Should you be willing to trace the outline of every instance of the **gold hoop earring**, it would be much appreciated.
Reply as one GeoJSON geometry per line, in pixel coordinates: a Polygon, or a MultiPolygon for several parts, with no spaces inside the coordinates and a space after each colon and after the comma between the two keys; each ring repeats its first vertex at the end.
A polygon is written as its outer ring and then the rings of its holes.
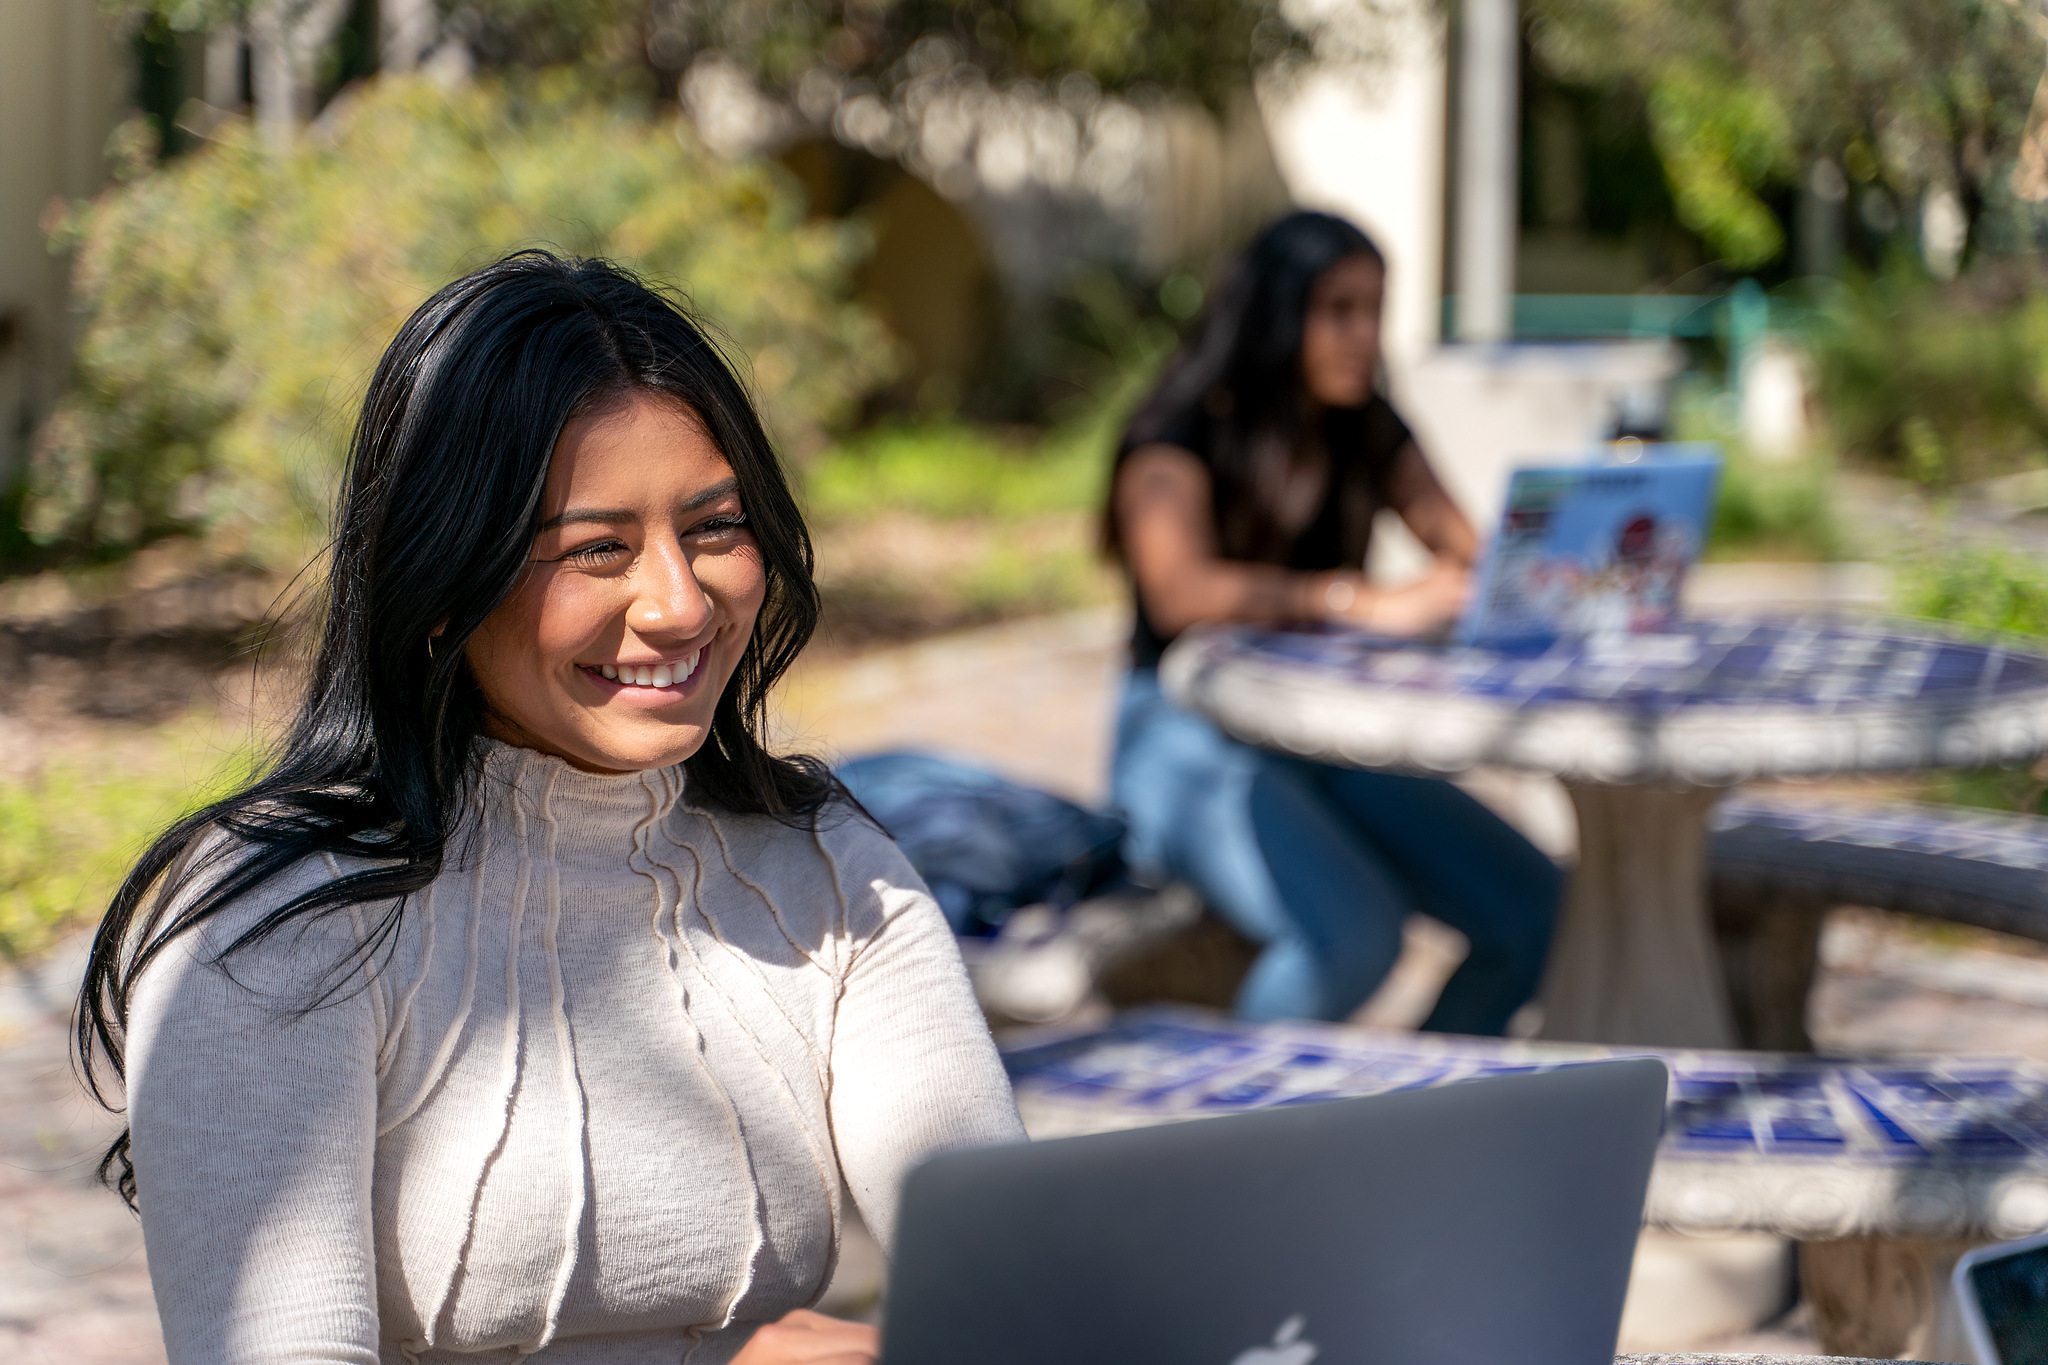
{"type": "Polygon", "coordinates": [[[427,649],[431,662],[434,658],[433,643],[433,637],[430,635],[426,641],[427,649]]]}

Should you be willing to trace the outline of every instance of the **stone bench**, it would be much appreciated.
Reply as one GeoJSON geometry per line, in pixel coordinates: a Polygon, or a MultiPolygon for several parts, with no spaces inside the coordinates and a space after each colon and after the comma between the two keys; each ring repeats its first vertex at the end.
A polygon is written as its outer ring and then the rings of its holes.
{"type": "Polygon", "coordinates": [[[1835,1355],[1964,1360],[1945,1282],[1957,1255],[1971,1245],[2048,1231],[2048,1068],[1997,1059],[1928,1059],[1895,1064],[1736,1052],[1695,1052],[1384,1033],[1313,1024],[1249,1025],[1202,1011],[1161,1007],[1130,1011],[1098,1031],[1018,1035],[1005,1044],[1005,1057],[1027,1126],[1036,1138],[1121,1128],[1421,1086],[1620,1056],[1660,1055],[1673,1070],[1669,1113],[1646,1203],[1646,1223],[1685,1235],[1764,1232],[1798,1242],[1801,1282],[1826,1350],[1835,1355]]]}
{"type": "Polygon", "coordinates": [[[1833,905],[1867,906],[2048,941],[2048,819],[1899,803],[1798,803],[1739,794],[1723,801],[1713,814],[1709,861],[1713,916],[1740,1036],[1745,1046],[1782,1051],[1811,1050],[1805,1024],[1806,999],[1814,976],[1821,919],[1833,905]]]}
{"type": "Polygon", "coordinates": [[[1634,1354],[1615,1356],[1615,1365],[1929,1365],[1925,1362],[1886,1360],[1882,1362],[1865,1358],[1766,1355],[1752,1354],[1634,1354]]]}
{"type": "MultiPolygon", "coordinates": [[[[1805,1017],[1824,913],[1836,905],[1859,905],[1983,928],[2048,942],[2048,820],[1904,803],[1799,803],[1738,794],[1722,801],[1713,814],[1708,868],[1713,917],[1740,1042],[1766,1051],[1811,1051],[1805,1017]]],[[[1083,904],[1067,917],[1036,909],[1024,911],[1000,940],[965,940],[962,946],[991,1016],[998,1023],[1035,1022],[1058,1017],[1095,992],[1119,1007],[1160,1000],[1227,1007],[1256,950],[1202,908],[1186,887],[1174,887],[1157,896],[1131,894],[1083,904]]]]}

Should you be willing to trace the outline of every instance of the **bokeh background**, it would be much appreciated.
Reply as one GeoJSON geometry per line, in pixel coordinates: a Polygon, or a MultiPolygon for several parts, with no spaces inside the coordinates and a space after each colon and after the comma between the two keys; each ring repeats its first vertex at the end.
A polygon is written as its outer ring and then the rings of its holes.
{"type": "MultiPolygon", "coordinates": [[[[1877,572],[1783,568],[1783,593],[1877,596],[1909,611],[2034,630],[2048,615],[2030,516],[2048,485],[2048,298],[2041,267],[2048,171],[2042,12],[2007,0],[1468,0],[461,0],[11,0],[0,15],[0,929],[0,952],[19,959],[91,915],[122,850],[217,770],[250,761],[252,685],[222,686],[223,668],[291,657],[277,620],[316,578],[327,509],[357,395],[381,346],[419,299],[462,270],[522,244],[611,255],[686,290],[744,361],[815,519],[829,609],[820,655],[1117,600],[1092,527],[1116,427],[1249,231],[1292,203],[1332,208],[1361,221],[1389,254],[1388,381],[1459,493],[1483,520],[1510,459],[1638,429],[1725,441],[1731,458],[1712,555],[1779,565],[1875,564],[1877,572]]],[[[1963,799],[2037,804],[2028,774],[1948,784],[1963,799]]],[[[1377,570],[1397,578],[1410,563],[1390,533],[1377,570]]]]}
{"type": "MultiPolygon", "coordinates": [[[[1699,599],[1718,605],[1871,605],[1985,629],[2048,630],[2048,18],[2034,0],[360,0],[0,0],[0,968],[0,1052],[62,1005],[68,960],[143,835],[261,761],[316,595],[328,505],[367,371],[409,310],[453,275],[525,244],[612,256],[691,295],[748,373],[812,517],[826,602],[824,632],[782,699],[784,738],[835,753],[903,741],[953,748],[1070,795],[1098,797],[1124,590],[1097,550],[1097,516],[1118,427],[1250,232],[1293,204],[1346,213],[1388,254],[1387,382],[1453,489],[1484,525],[1511,461],[1627,434],[1722,441],[1729,460],[1699,599]]],[[[27,1223],[0,1289],[0,1355],[70,1360],[150,1358],[139,1256],[71,1176],[0,1192],[27,1223]]],[[[2024,946],[1866,918],[1852,925],[1821,995],[1822,1040],[1889,1046],[1876,1017],[1905,999],[1922,1038],[1947,1026],[1910,982],[1934,949],[2027,958],[2024,946]]],[[[2042,813],[2048,770],[1889,780],[1893,794],[2042,813]]],[[[14,1156],[75,1148],[50,1064],[0,1073],[0,1091],[44,1116],[4,1134],[14,1156]]],[[[1570,854],[1561,797],[1503,786],[1496,794],[1553,853],[1570,854]]],[[[1372,567],[1397,580],[1416,559],[1391,527],[1372,567]]],[[[2042,1029],[2010,1045],[2048,1054],[2042,1029]]]]}

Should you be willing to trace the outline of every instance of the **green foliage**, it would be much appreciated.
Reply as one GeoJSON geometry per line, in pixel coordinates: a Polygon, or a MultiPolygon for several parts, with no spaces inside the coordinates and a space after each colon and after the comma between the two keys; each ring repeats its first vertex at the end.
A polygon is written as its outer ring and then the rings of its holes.
{"type": "Polygon", "coordinates": [[[1934,183],[1955,188],[1972,223],[1971,248],[1988,207],[2021,213],[2002,188],[2021,138],[2048,47],[2031,11],[2003,0],[1837,0],[1822,5],[1794,0],[1531,0],[1525,8],[1538,61],[1568,80],[1636,93],[1649,103],[1660,156],[1685,220],[1739,268],[1760,264],[1782,244],[1782,227],[1765,224],[1767,196],[1793,188],[1803,165],[1818,157],[1835,158],[1854,184],[1874,188],[1902,204],[1934,183]]]}
{"type": "Polygon", "coordinates": [[[1082,441],[1040,442],[1026,438],[1005,439],[992,430],[957,422],[893,423],[863,434],[815,461],[805,474],[808,513],[822,521],[849,521],[891,510],[942,519],[974,517],[1010,518],[1093,507],[1101,499],[1105,454],[1082,441]]]}
{"type": "Polygon", "coordinates": [[[0,958],[18,960],[47,946],[70,927],[101,914],[127,868],[154,834],[177,818],[221,796],[252,775],[253,750],[238,751],[196,784],[188,765],[173,756],[194,746],[191,726],[166,727],[155,761],[125,764],[113,781],[102,756],[65,759],[24,778],[0,778],[0,891],[0,958]]]}
{"type": "Polygon", "coordinates": [[[1681,221],[1698,234],[1734,269],[1751,270],[1780,256],[1785,237],[1772,210],[1758,197],[1758,188],[1784,182],[1796,169],[1791,130],[1777,100],[1734,79],[1704,80],[1699,72],[1678,70],[1659,83],[1652,92],[1649,106],[1653,139],[1670,182],[1681,221]]]}
{"type": "Polygon", "coordinates": [[[1802,335],[1842,453],[1896,468],[1927,487],[1938,488],[2040,463],[2048,447],[2048,294],[2024,271],[1982,272],[1951,285],[1937,285],[1911,264],[1898,262],[1875,276],[1849,275],[1822,294],[1802,335]]]}
{"type": "Polygon", "coordinates": [[[76,298],[85,316],[74,393],[48,429],[33,470],[30,529],[77,552],[106,556],[174,531],[202,531],[217,547],[288,568],[318,539],[347,442],[352,409],[382,348],[409,312],[440,284],[513,248],[536,245],[616,258],[658,280],[678,283],[745,356],[772,430],[798,451],[811,449],[890,373],[894,347],[878,322],[847,300],[849,272],[863,246],[857,229],[804,221],[795,192],[766,168],[717,162],[675,121],[652,122],[593,102],[565,77],[549,77],[516,94],[489,82],[451,92],[419,78],[376,81],[285,154],[271,153],[245,126],[229,125],[209,147],[114,189],[75,215],[76,298]]]}
{"type": "Polygon", "coordinates": [[[1724,458],[1706,550],[1709,559],[1826,562],[1841,558],[1845,548],[1833,501],[1834,463],[1821,451],[1809,451],[1790,459],[1760,460],[1748,451],[1740,431],[1733,396],[1705,376],[1694,375],[1681,382],[1674,397],[1672,439],[1718,444],[1724,458]]]}
{"type": "Polygon", "coordinates": [[[841,643],[911,635],[1104,601],[1116,593],[1115,576],[1099,552],[1097,527],[1110,461],[1121,426],[1142,388],[1155,376],[1162,354],[1136,346],[1125,354],[1119,372],[1066,423],[1048,433],[931,420],[883,426],[828,452],[806,470],[807,509],[817,529],[828,635],[841,643]]]}
{"type": "Polygon", "coordinates": [[[1712,559],[1762,559],[1778,561],[1829,561],[1841,557],[1841,535],[1832,510],[1830,462],[1817,455],[1782,461],[1761,462],[1738,446],[1727,448],[1707,550],[1712,559]]]}
{"type": "Polygon", "coordinates": [[[990,621],[1073,609],[1102,599],[1105,569],[1088,540],[1070,536],[1053,546],[1015,545],[993,536],[985,552],[963,576],[959,588],[962,619],[990,621]]]}
{"type": "Polygon", "coordinates": [[[1094,510],[1103,504],[1110,458],[1125,422],[1176,345],[1172,330],[1137,321],[1125,326],[1106,306],[1091,315],[1104,332],[1090,348],[1109,374],[1068,406],[1068,418],[1049,432],[995,428],[952,419],[889,423],[852,438],[813,461],[805,473],[808,513],[822,521],[849,521],[891,510],[942,519],[973,518],[1013,519],[1050,513],[1094,510]]]}
{"type": "Polygon", "coordinates": [[[806,471],[807,507],[817,538],[827,637],[839,646],[908,637],[1103,601],[1113,590],[1112,577],[1097,548],[1097,519],[1112,440],[1097,427],[1078,426],[1047,437],[950,421],[893,424],[870,432],[816,460],[806,471]]]}
{"type": "Polygon", "coordinates": [[[105,8],[118,14],[143,16],[158,21],[179,32],[200,32],[222,23],[245,17],[252,7],[252,0],[125,0],[104,0],[105,8]]]}
{"type": "MultiPolygon", "coordinates": [[[[1948,622],[1974,633],[1991,632],[2048,636],[2048,564],[2009,547],[1960,545],[1907,562],[1899,572],[1894,591],[1895,606],[1905,614],[1948,622]]],[[[2048,790],[2048,762],[2025,767],[1997,767],[1936,774],[1929,778],[1928,799],[1948,804],[2042,815],[2048,790]]]]}
{"type": "Polygon", "coordinates": [[[1959,546],[1909,562],[1899,573],[1895,594],[1897,606],[1904,614],[1952,623],[1970,631],[2016,633],[2048,636],[2048,566],[2020,551],[1996,545],[1959,546]]]}
{"type": "Polygon", "coordinates": [[[1937,773],[1929,777],[1925,798],[1940,804],[2035,815],[2048,814],[2043,807],[2048,788],[2033,766],[2025,767],[1996,767],[1937,773]]]}
{"type": "MultiPolygon", "coordinates": [[[[1276,0],[789,0],[443,0],[444,28],[460,34],[484,68],[511,69],[570,63],[617,78],[631,70],[654,74],[666,89],[698,54],[714,51],[747,67],[768,86],[789,95],[813,71],[890,95],[917,75],[964,60],[998,83],[1020,78],[1053,81],[1077,72],[1117,92],[1147,87],[1184,94],[1218,107],[1265,63],[1307,50],[1309,35],[1276,0]]],[[[194,31],[253,7],[252,0],[107,0],[117,10],[160,17],[181,30],[194,31]]]]}

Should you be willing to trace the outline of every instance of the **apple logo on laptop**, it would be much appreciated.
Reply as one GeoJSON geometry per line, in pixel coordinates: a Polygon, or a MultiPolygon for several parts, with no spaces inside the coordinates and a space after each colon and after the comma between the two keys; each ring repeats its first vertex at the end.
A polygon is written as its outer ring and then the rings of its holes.
{"type": "Polygon", "coordinates": [[[1231,1365],[1308,1365],[1319,1354],[1319,1348],[1314,1342],[1298,1339],[1305,1326],[1305,1316],[1297,1314],[1285,1320],[1276,1331],[1270,1345],[1250,1347],[1232,1360],[1231,1365]]]}

